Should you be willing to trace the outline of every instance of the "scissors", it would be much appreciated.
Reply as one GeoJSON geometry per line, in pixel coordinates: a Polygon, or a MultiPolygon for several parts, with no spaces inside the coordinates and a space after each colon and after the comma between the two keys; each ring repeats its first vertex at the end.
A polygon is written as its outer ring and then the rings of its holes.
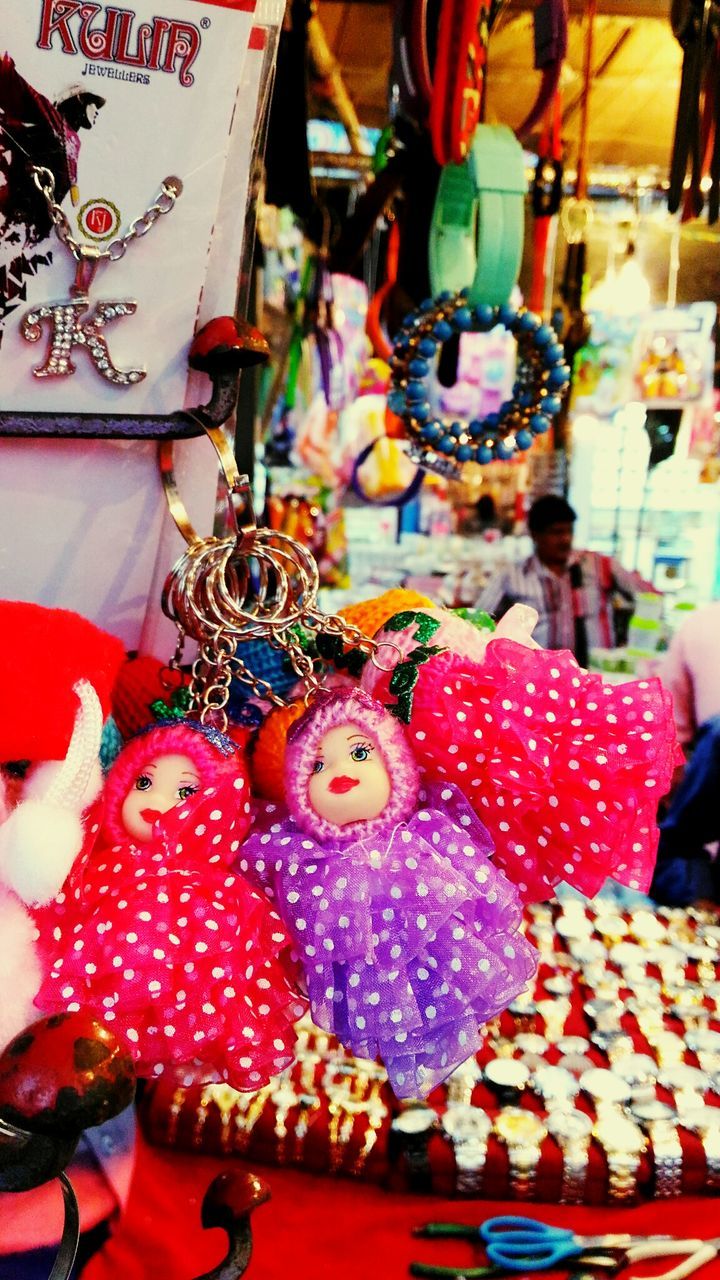
{"type": "MultiPolygon", "coordinates": [[[[467,1280],[484,1280],[510,1272],[552,1270],[565,1259],[581,1259],[587,1254],[603,1258],[618,1269],[625,1261],[667,1252],[687,1253],[696,1246],[707,1242],[681,1241],[668,1235],[634,1236],[625,1233],[579,1236],[571,1230],[552,1226],[541,1221],[520,1216],[509,1215],[490,1218],[478,1226],[450,1223],[429,1223],[415,1231],[415,1235],[425,1238],[450,1238],[483,1241],[491,1266],[454,1268],[411,1263],[411,1275],[428,1277],[461,1276],[467,1280]],[[634,1248],[645,1251],[633,1256],[634,1248]]],[[[663,1280],[682,1280],[681,1276],[674,1274],[663,1280]]]]}

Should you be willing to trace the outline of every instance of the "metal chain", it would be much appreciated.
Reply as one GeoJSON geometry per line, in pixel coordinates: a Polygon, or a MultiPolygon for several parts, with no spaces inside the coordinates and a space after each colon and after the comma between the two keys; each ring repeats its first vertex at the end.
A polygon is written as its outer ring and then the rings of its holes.
{"type": "MultiPolygon", "coordinates": [[[[170,213],[183,189],[182,181],[176,177],[168,177],[161,183],[161,192],[145,212],[131,222],[127,232],[110,243],[106,248],[93,253],[94,258],[118,261],[124,256],[130,243],[146,234],[161,215],[170,213]]],[[[73,236],[71,225],[65,213],[55,199],[55,181],[53,173],[45,167],[32,166],[31,170],[33,181],[45,200],[58,237],[77,261],[81,260],[89,246],[76,240],[73,236]]]]}

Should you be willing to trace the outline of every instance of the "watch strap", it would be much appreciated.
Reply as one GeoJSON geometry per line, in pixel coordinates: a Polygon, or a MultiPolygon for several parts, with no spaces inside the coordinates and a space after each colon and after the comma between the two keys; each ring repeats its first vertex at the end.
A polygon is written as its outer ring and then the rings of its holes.
{"type": "Polygon", "coordinates": [[[589,1143],[572,1142],[565,1145],[562,1149],[563,1164],[560,1197],[560,1203],[576,1205],[582,1203],[584,1199],[589,1159],[589,1143]]]}
{"type": "Polygon", "coordinates": [[[495,306],[507,302],[518,277],[522,255],[526,183],[522,148],[508,126],[479,125],[475,132],[467,159],[463,164],[448,164],[442,170],[433,213],[429,244],[429,264],[431,288],[435,296],[444,291],[468,290],[468,300],[472,305],[485,304],[495,306]]]}
{"type": "Polygon", "coordinates": [[[655,1174],[655,1197],[660,1198],[675,1198],[682,1194],[682,1177],[683,1155],[682,1147],[676,1126],[665,1121],[658,1121],[650,1124],[649,1133],[651,1139],[655,1174]]]}

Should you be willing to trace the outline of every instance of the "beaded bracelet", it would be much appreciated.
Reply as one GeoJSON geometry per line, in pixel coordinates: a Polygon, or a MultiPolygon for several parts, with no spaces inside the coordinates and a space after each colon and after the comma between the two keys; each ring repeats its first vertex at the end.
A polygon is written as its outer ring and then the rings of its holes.
{"type": "Polygon", "coordinates": [[[422,466],[456,478],[462,464],[470,460],[482,464],[495,460],[507,460],[532,445],[534,437],[546,432],[562,407],[562,399],[570,380],[570,371],[554,330],[526,308],[516,309],[508,304],[470,306],[464,291],[457,294],[444,293],[423,302],[416,311],[406,316],[396,338],[391,362],[392,380],[387,407],[402,417],[414,445],[413,458],[422,466]],[[501,324],[515,336],[518,349],[517,367],[512,399],[505,402],[498,412],[467,422],[445,423],[431,408],[428,382],[432,362],[442,344],[455,334],[466,332],[486,332],[501,324]]]}

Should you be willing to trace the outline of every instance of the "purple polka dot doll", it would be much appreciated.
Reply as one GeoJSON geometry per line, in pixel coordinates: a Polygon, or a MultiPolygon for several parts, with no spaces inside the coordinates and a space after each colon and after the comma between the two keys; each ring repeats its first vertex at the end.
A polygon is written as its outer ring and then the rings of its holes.
{"type": "Polygon", "coordinates": [[[535,969],[535,953],[521,932],[521,909],[514,885],[492,865],[489,835],[459,791],[450,783],[423,784],[401,724],[365,692],[355,688],[323,693],[290,731],[286,756],[287,816],[273,806],[243,846],[243,860],[270,879],[277,907],[291,932],[304,964],[313,1019],[359,1057],[381,1057],[398,1097],[425,1095],[478,1048],[480,1024],[497,1014],[526,986],[535,969]]]}

